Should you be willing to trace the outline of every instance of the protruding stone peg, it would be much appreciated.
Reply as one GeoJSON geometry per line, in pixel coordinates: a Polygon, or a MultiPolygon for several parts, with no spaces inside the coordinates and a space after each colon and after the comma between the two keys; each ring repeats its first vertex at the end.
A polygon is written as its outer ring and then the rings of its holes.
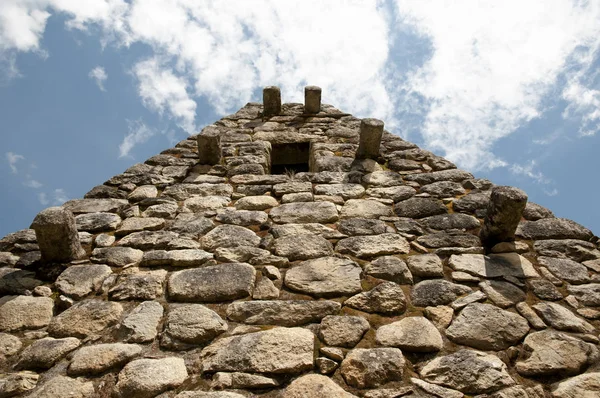
{"type": "Polygon", "coordinates": [[[281,114],[281,93],[279,87],[273,86],[268,86],[263,89],[263,94],[264,116],[273,116],[281,114]]]}
{"type": "Polygon", "coordinates": [[[221,132],[216,126],[206,126],[197,137],[199,161],[200,164],[214,165],[220,163],[222,154],[221,147],[221,132]]]}
{"type": "Polygon", "coordinates": [[[480,232],[480,238],[487,252],[497,243],[514,241],[515,232],[524,211],[528,198],[525,192],[517,188],[508,186],[498,186],[493,188],[488,205],[483,227],[480,232]]]}
{"type": "Polygon", "coordinates": [[[382,139],[384,124],[381,120],[369,118],[362,119],[360,127],[360,141],[356,156],[359,159],[372,158],[376,158],[379,156],[381,140],[382,139]]]}
{"type": "Polygon", "coordinates": [[[35,231],[37,240],[43,260],[57,262],[69,262],[73,260],[79,259],[85,255],[85,252],[81,246],[74,216],[71,212],[61,207],[50,207],[40,212],[35,218],[31,226],[35,231]]]}
{"type": "Polygon", "coordinates": [[[310,114],[315,114],[319,112],[321,107],[321,99],[322,89],[317,86],[305,86],[305,113],[310,114]]]}

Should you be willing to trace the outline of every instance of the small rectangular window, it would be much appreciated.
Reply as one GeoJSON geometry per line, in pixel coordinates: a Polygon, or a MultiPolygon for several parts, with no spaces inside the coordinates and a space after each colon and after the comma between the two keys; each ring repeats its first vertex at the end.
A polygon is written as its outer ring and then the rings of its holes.
{"type": "Polygon", "coordinates": [[[305,142],[302,143],[273,144],[271,154],[271,174],[285,174],[289,172],[308,172],[309,170],[310,142],[305,142]]]}

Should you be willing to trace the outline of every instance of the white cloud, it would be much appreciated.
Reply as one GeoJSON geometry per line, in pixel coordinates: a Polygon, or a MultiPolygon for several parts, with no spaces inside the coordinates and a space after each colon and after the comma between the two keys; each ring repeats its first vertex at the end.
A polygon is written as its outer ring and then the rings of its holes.
{"type": "Polygon", "coordinates": [[[433,54],[423,67],[409,77],[406,89],[424,98],[426,118],[422,132],[426,145],[431,149],[444,151],[450,159],[469,169],[490,168],[506,164],[492,153],[494,143],[544,112],[542,101],[556,83],[572,53],[581,46],[589,46],[600,34],[600,3],[563,0],[526,1],[506,0],[501,2],[407,1],[397,0],[400,20],[413,26],[418,33],[432,40],[433,54]]]}
{"type": "Polygon", "coordinates": [[[11,152],[8,152],[4,154],[9,164],[9,166],[13,174],[14,174],[18,173],[17,162],[26,159],[22,155],[11,152]]]}
{"type": "Polygon", "coordinates": [[[133,148],[138,144],[146,142],[150,138],[156,134],[155,130],[148,127],[147,125],[140,121],[136,121],[134,122],[129,122],[129,132],[124,138],[119,147],[119,156],[120,158],[128,156],[133,148]]]}
{"type": "Polygon", "coordinates": [[[29,177],[28,178],[23,184],[24,186],[35,189],[39,189],[39,188],[43,187],[43,184],[36,180],[29,177]]]}
{"type": "Polygon", "coordinates": [[[174,117],[180,127],[191,135],[197,132],[195,125],[195,118],[196,102],[189,97],[186,89],[187,85],[185,79],[176,76],[168,69],[161,67],[158,60],[153,58],[138,63],[134,68],[134,72],[139,81],[139,94],[146,106],[161,113],[162,114],[166,109],[174,117]]]}
{"type": "Polygon", "coordinates": [[[47,194],[43,192],[41,192],[37,194],[38,199],[40,203],[41,204],[45,206],[49,204],[50,202],[48,199],[47,194]]]}
{"type": "Polygon", "coordinates": [[[539,171],[536,171],[537,164],[535,160],[530,160],[529,162],[523,165],[517,164],[513,164],[510,169],[513,174],[522,175],[530,178],[540,184],[548,184],[552,181],[545,177],[543,173],[539,171]]]}
{"type": "Polygon", "coordinates": [[[10,50],[16,50],[26,52],[38,50],[40,41],[45,29],[46,22],[51,14],[44,9],[48,6],[48,1],[24,0],[3,0],[0,10],[0,52],[10,50]]]}
{"type": "Polygon", "coordinates": [[[67,201],[69,200],[69,198],[66,193],[64,189],[58,188],[59,189],[55,189],[53,193],[54,205],[61,205],[67,201]]]}
{"type": "Polygon", "coordinates": [[[106,91],[104,84],[108,77],[103,67],[97,66],[91,70],[88,76],[93,80],[95,81],[101,91],[106,91]]]}

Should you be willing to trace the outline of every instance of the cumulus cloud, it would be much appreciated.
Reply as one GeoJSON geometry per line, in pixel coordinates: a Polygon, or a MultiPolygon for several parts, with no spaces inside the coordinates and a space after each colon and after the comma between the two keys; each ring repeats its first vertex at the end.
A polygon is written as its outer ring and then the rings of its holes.
{"type": "Polygon", "coordinates": [[[131,122],[130,120],[129,125],[129,131],[124,138],[119,147],[119,158],[128,157],[132,149],[138,144],[146,142],[149,139],[156,134],[156,130],[149,127],[141,121],[137,121],[131,122]]]}
{"type": "Polygon", "coordinates": [[[11,152],[4,153],[12,173],[14,174],[18,173],[17,163],[21,160],[22,160],[26,159],[22,155],[11,152]]]}
{"type": "Polygon", "coordinates": [[[510,170],[512,174],[526,177],[532,180],[537,184],[542,186],[542,189],[545,194],[549,196],[556,196],[559,192],[554,186],[554,181],[543,174],[538,168],[537,162],[535,160],[531,160],[523,164],[518,164],[516,163],[511,165],[510,170]]]}
{"type": "Polygon", "coordinates": [[[91,70],[88,76],[93,80],[94,80],[97,85],[101,91],[106,91],[104,84],[108,77],[103,67],[97,66],[91,70]]]}
{"type": "Polygon", "coordinates": [[[493,144],[544,112],[543,100],[556,83],[572,53],[582,46],[598,46],[592,41],[600,35],[600,7],[598,2],[583,2],[564,0],[523,2],[516,0],[508,0],[500,3],[480,2],[456,2],[440,0],[428,2],[407,2],[397,0],[398,17],[402,22],[412,25],[417,33],[432,40],[433,54],[426,64],[410,76],[407,83],[408,90],[422,96],[426,118],[422,130],[424,141],[429,148],[443,151],[451,159],[469,169],[491,168],[507,164],[493,154],[493,144]]]}
{"type": "Polygon", "coordinates": [[[41,192],[37,194],[38,201],[39,201],[41,205],[47,206],[50,202],[46,193],[42,192],[41,192]]]}

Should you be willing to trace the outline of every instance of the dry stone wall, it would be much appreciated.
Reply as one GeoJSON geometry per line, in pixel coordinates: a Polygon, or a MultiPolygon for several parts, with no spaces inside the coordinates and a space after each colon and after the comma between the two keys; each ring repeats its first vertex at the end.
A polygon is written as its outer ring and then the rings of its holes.
{"type": "MultiPolygon", "coordinates": [[[[320,89],[307,89],[312,115],[300,104],[277,105],[279,90],[268,88],[269,115],[264,117],[262,104],[253,103],[205,128],[198,141],[194,136],[94,188],[84,197],[41,214],[32,226],[50,233],[24,229],[0,239],[0,397],[167,397],[188,398],[295,397],[588,398],[600,396],[600,252],[593,232],[540,206],[528,202],[519,221],[523,195],[513,190],[490,205],[494,185],[457,168],[451,163],[384,130],[378,154],[371,135],[359,153],[361,120],[320,102],[320,89]],[[296,166],[305,152],[308,171],[269,174],[283,159],[296,166]],[[73,261],[61,259],[68,250],[73,261]]],[[[368,120],[369,130],[378,128],[378,121],[368,120]]]]}

